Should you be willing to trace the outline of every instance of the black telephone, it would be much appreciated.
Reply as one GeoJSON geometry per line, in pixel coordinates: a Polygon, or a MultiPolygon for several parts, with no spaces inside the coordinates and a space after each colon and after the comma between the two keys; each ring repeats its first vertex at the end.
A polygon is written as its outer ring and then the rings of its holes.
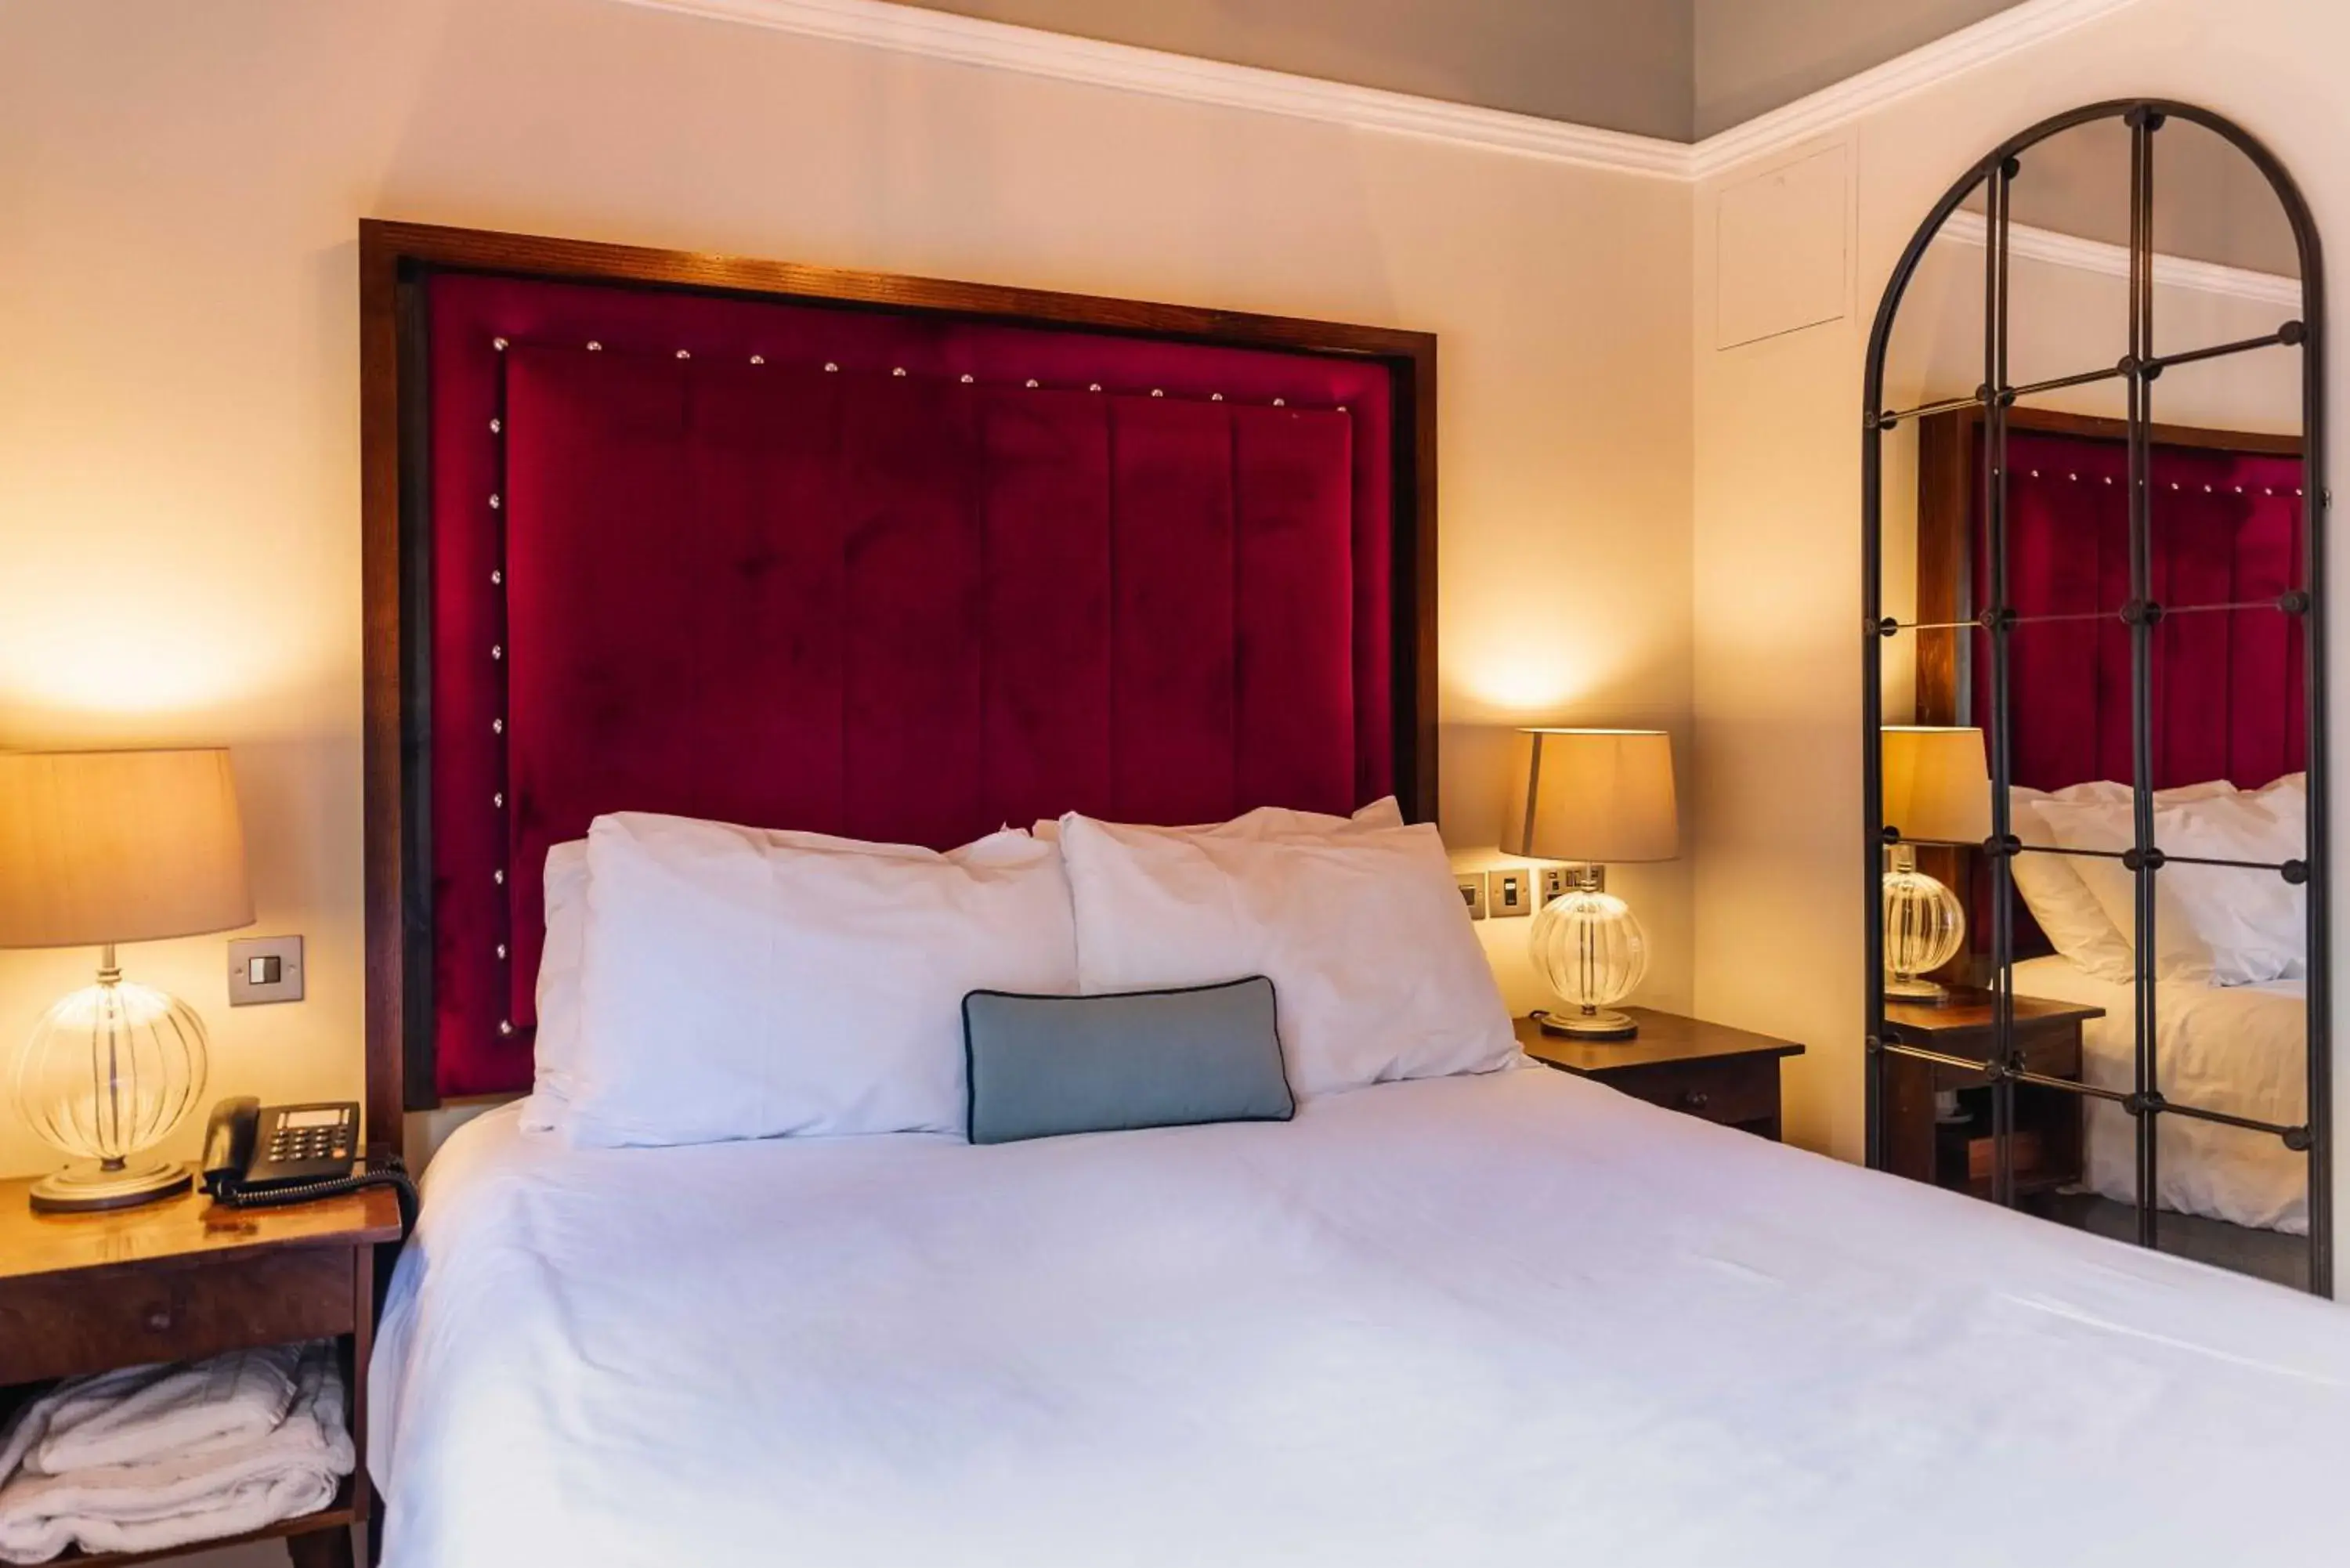
{"type": "Polygon", "coordinates": [[[203,1187],[215,1201],[232,1207],[278,1206],[341,1195],[374,1186],[392,1187],[400,1204],[403,1233],[413,1225],[417,1195],[400,1161],[394,1156],[353,1162],[359,1148],[359,1106],[350,1102],[263,1107],[255,1097],[244,1096],[219,1101],[210,1115],[201,1163],[203,1187]]]}

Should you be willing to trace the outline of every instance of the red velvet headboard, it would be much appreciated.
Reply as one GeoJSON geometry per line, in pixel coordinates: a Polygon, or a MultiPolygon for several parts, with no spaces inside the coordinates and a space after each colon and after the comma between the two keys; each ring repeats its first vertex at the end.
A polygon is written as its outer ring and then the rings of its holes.
{"type": "MultiPolygon", "coordinates": [[[[2277,608],[2280,596],[2303,587],[2299,458],[2255,452],[2158,445],[2152,451],[2151,583],[2166,614],[2154,634],[2154,787],[2225,778],[2250,789],[2306,766],[2305,702],[2300,621],[2277,608]]],[[[2129,597],[2126,447],[2116,441],[2020,431],[2010,435],[2008,511],[2010,598],[2019,617],[2080,617],[2019,627],[2011,636],[2011,770],[2013,783],[2050,791],[2089,780],[2132,778],[2129,634],[2116,613],[2129,597]]],[[[1989,722],[1988,682],[1974,681],[1974,722],[1989,722]]],[[[1985,563],[1977,558],[1977,603],[1982,602],[1985,563]]]]}
{"type": "MultiPolygon", "coordinates": [[[[2300,458],[2277,452],[2232,450],[2212,432],[2197,432],[2198,443],[2153,446],[2150,580],[2164,614],[2153,638],[2154,784],[2158,789],[2221,778],[2251,789],[2307,766],[2302,623],[2278,607],[2281,597],[2303,586],[2300,458]]],[[[2015,784],[2050,791],[2092,780],[2133,778],[2130,634],[2117,613],[2129,597],[2126,444],[2104,436],[2017,429],[2009,435],[2009,597],[2021,622],[2010,637],[2011,776],[2015,784]]],[[[1989,940],[1989,876],[1977,857],[1970,922],[1979,947],[1989,940]]],[[[2020,898],[2013,904],[2018,957],[2051,950],[2020,898]]],[[[1978,501],[1968,536],[1975,541],[1972,603],[1986,603],[1985,530],[1978,501]]],[[[1971,723],[1990,723],[1990,684],[1979,661],[1971,685],[1971,723]]],[[[1980,469],[1980,431],[1971,461],[1980,469]]]]}
{"type": "MultiPolygon", "coordinates": [[[[645,288],[639,275],[579,282],[578,254],[648,256],[566,245],[564,276],[513,275],[512,265],[396,264],[402,380],[403,1045],[409,1104],[528,1086],[546,850],[607,810],[656,810],[941,846],[1070,809],[1146,822],[1214,820],[1263,803],[1339,812],[1394,792],[1415,817],[1432,815],[1424,440],[1432,343],[1347,328],[793,270],[794,289],[645,288]]],[[[383,244],[453,233],[375,227],[383,244]]]]}

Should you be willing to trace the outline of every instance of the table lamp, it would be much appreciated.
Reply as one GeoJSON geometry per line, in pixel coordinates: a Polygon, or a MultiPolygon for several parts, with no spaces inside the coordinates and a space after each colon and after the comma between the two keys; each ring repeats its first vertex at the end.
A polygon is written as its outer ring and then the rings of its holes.
{"type": "Polygon", "coordinates": [[[38,1135],[73,1162],[34,1184],[30,1201],[36,1210],[77,1210],[123,1207],[177,1193],[191,1185],[186,1168],[142,1154],[168,1137],[199,1099],[206,1077],[206,1038],[200,1017],[186,1003],[159,990],[123,980],[116,961],[117,944],[209,933],[251,924],[254,919],[233,774],[225,749],[0,753],[0,948],[99,947],[97,982],[59,1000],[36,1023],[14,1077],[14,1102],[38,1135]]]}
{"type": "Polygon", "coordinates": [[[1887,726],[1881,731],[1881,820],[1887,831],[1898,831],[1901,841],[1888,845],[1883,884],[1883,957],[1887,1001],[1934,1004],[1948,1000],[1948,989],[1924,976],[1951,961],[1963,944],[1966,926],[1962,905],[1950,888],[1916,867],[1917,841],[1980,845],[1991,832],[1990,789],[1983,732],[1975,727],[1887,726]]]}
{"type": "Polygon", "coordinates": [[[1602,864],[1669,860],[1678,857],[1678,827],[1669,735],[1657,731],[1536,728],[1518,731],[1503,848],[1530,858],[1579,862],[1569,873],[1567,889],[1538,910],[1528,937],[1534,963],[1571,1011],[1537,1015],[1545,1033],[1584,1039],[1630,1039],[1638,1033],[1635,1020],[1615,1008],[1644,979],[1648,957],[1645,932],[1622,899],[1604,892],[1602,864]]]}

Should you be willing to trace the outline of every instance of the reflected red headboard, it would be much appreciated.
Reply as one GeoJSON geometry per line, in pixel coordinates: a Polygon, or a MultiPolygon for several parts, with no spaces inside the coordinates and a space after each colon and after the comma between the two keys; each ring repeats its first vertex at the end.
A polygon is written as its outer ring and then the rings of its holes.
{"type": "MultiPolygon", "coordinates": [[[[2153,784],[2158,789],[2221,778],[2252,789],[2306,766],[2306,721],[2301,621],[2276,607],[2280,596],[2299,587],[2303,553],[2300,458],[2267,452],[2159,444],[2151,449],[2150,582],[2167,612],[2153,639],[2153,784]]],[[[2010,600],[2021,617],[2081,617],[2019,627],[2011,637],[2011,774],[2015,784],[2051,791],[2090,780],[2132,778],[2129,632],[2115,613],[2129,597],[2126,446],[2099,438],[2018,431],[2010,435],[2008,510],[2010,600]]],[[[1973,723],[1989,722],[1989,683],[1975,681],[1973,723]]],[[[1981,604],[1986,564],[1979,556],[1974,573],[1981,604]]]]}
{"type": "MultiPolygon", "coordinates": [[[[2279,608],[2280,597],[2303,587],[2302,461],[2292,439],[2158,426],[2152,453],[2151,586],[2166,612],[2153,641],[2154,784],[2158,788],[2222,778],[2250,789],[2306,766],[2306,701],[2301,620],[2279,608]]],[[[2133,775],[2130,642],[2118,611],[2130,597],[2126,429],[2119,422],[2022,409],[2011,411],[2008,471],[2009,599],[2022,621],[2010,637],[2011,774],[2015,784],[2045,790],[2133,775]]],[[[1933,622],[1968,621],[1987,598],[1986,529],[1979,487],[1982,453],[1980,417],[1971,410],[1926,421],[1919,437],[1919,618],[1933,622]]],[[[1974,631],[1942,656],[1919,659],[1919,722],[1990,723],[1986,634],[1974,631]]],[[[1981,857],[1969,857],[1970,942],[1984,951],[1991,927],[1990,874],[1981,857]]],[[[2018,958],[2053,950],[2019,895],[2012,909],[2018,958]]]]}
{"type": "Polygon", "coordinates": [[[1263,803],[1340,812],[1393,792],[1415,818],[1433,815],[1432,341],[1425,336],[395,225],[363,229],[368,341],[371,1123],[397,1087],[409,1106],[528,1087],[545,851],[608,810],[654,810],[942,846],[1071,808],[1141,822],[1215,820],[1263,803]]]}

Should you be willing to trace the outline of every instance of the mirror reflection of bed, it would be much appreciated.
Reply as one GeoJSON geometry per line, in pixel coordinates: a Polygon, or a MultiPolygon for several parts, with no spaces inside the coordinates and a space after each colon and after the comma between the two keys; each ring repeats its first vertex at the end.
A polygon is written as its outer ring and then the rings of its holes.
{"type": "MultiPolygon", "coordinates": [[[[2002,912],[1981,842],[1991,830],[1988,772],[1947,836],[1901,851],[1953,894],[1964,936],[1931,977],[1952,992],[1939,1006],[1887,996],[1888,1033],[1958,1059],[1981,1056],[1970,1018],[1987,1029],[2002,916],[2007,923],[2016,1039],[2029,1072],[2086,1084],[2089,1095],[2018,1082],[2002,1128],[1988,1078],[1912,1059],[1887,1069],[1887,1135],[1890,1168],[1990,1197],[1994,1150],[2004,1135],[2012,1202],[2051,1219],[2304,1288],[2309,1284],[2308,898],[2295,865],[2306,857],[2308,708],[2303,670],[2303,363],[2289,327],[2303,310],[2291,222],[2259,169],[2215,131],[2174,119],[2153,139],[2149,350],[2159,356],[2285,338],[2168,365],[2142,387],[2147,428],[2147,597],[2162,609],[2150,629],[2144,724],[2133,726],[2130,379],[2113,370],[2131,350],[2131,135],[2117,118],[2063,130],[2023,156],[2009,188],[2004,345],[1986,330],[1988,199],[1981,187],[1941,228],[1904,299],[1887,349],[1887,407],[1932,410],[1886,432],[1881,530],[1884,608],[1901,624],[1879,659],[1884,724],[1975,731],[1978,760],[2005,715],[2012,890],[2002,912]],[[2147,1179],[2128,1096],[2139,1085],[2138,929],[2152,930],[2146,1075],[2163,1097],[2147,1179]],[[1993,602],[1989,489],[2001,491],[2011,628],[2002,682],[1980,612],[1993,602]],[[2165,853],[2147,927],[2138,924],[2134,779],[2147,776],[2152,843],[2165,853]],[[1987,354],[2005,350],[2005,474],[1991,476],[1982,402],[1987,354]]],[[[1895,826],[1895,763],[1887,751],[1886,823],[1895,826]]]]}

